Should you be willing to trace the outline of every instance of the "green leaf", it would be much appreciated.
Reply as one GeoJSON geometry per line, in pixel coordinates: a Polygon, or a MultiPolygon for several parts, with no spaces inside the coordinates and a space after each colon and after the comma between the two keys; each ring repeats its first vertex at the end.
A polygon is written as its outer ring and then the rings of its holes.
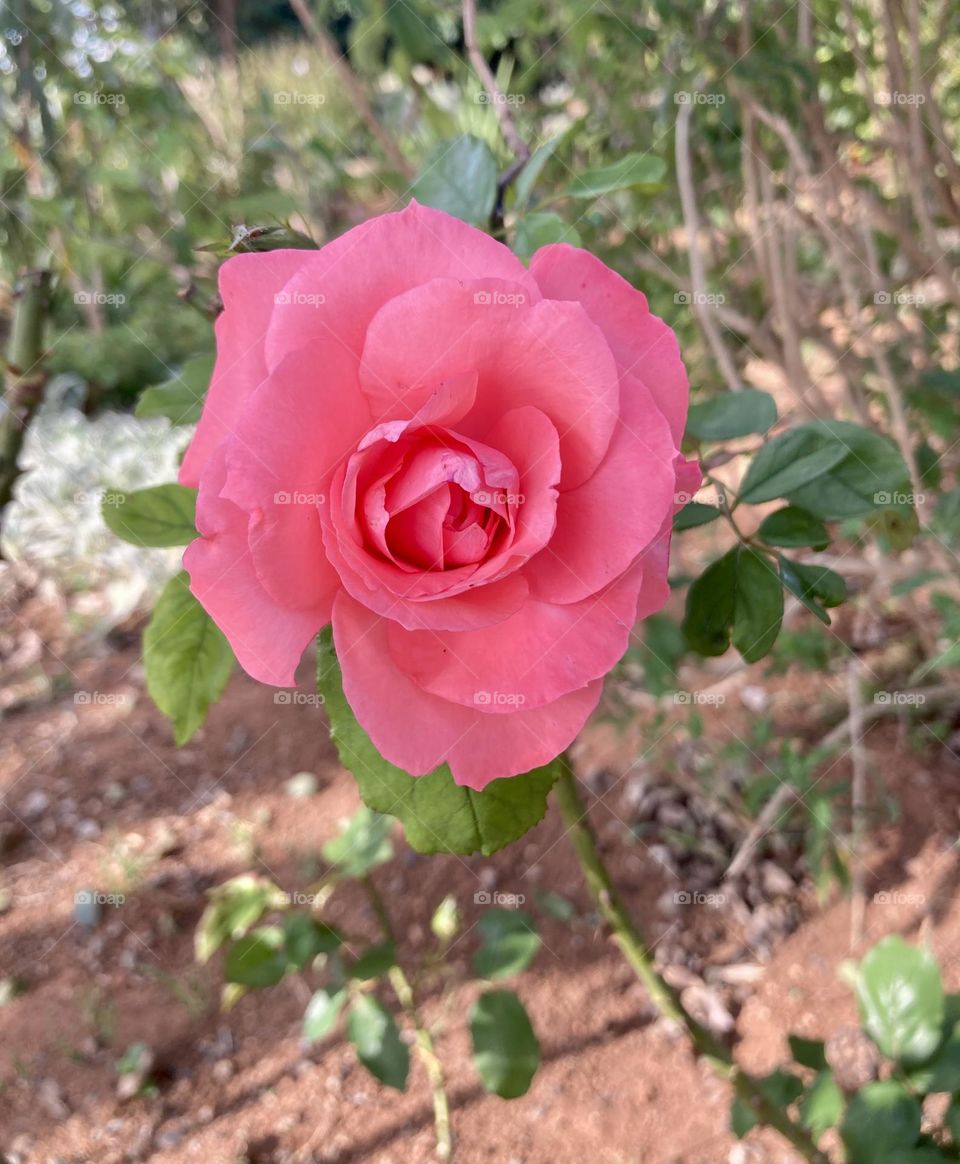
{"type": "Polygon", "coordinates": [[[432,151],[421,174],[415,181],[412,188],[413,197],[423,205],[444,211],[478,227],[487,224],[494,209],[497,186],[497,162],[486,143],[470,135],[461,135],[452,141],[442,142],[432,151]]]}
{"type": "Polygon", "coordinates": [[[409,1068],[409,1049],[402,1040],[393,1017],[378,999],[368,994],[362,994],[353,1001],[347,1018],[347,1034],[354,1047],[361,1062],[378,1080],[388,1086],[403,1091],[406,1085],[409,1068]]]}
{"type": "Polygon", "coordinates": [[[780,575],[783,585],[826,625],[830,625],[830,619],[824,607],[834,607],[843,602],[846,596],[846,585],[842,577],[828,568],[816,565],[806,565],[778,556],[780,575]]]}
{"type": "Polygon", "coordinates": [[[324,923],[319,923],[307,913],[295,912],[287,915],[284,919],[283,926],[286,957],[291,964],[298,968],[303,968],[313,961],[320,953],[329,953],[342,944],[342,938],[334,929],[324,923]]]}
{"type": "Polygon", "coordinates": [[[205,963],[225,941],[240,937],[266,913],[283,906],[286,902],[286,896],[276,885],[254,874],[242,874],[211,890],[208,895],[209,902],[198,924],[195,936],[195,954],[198,962],[205,963]]]}
{"type": "Polygon", "coordinates": [[[519,257],[526,261],[541,247],[561,242],[580,247],[581,239],[575,227],[567,222],[558,214],[551,212],[529,212],[517,220],[515,228],[515,236],[512,248],[519,257]]]}
{"type": "Polygon", "coordinates": [[[841,1118],[844,1108],[844,1097],[831,1072],[825,1069],[819,1072],[800,1104],[799,1113],[801,1125],[810,1130],[816,1141],[826,1130],[837,1125],[841,1118]]]}
{"type": "Polygon", "coordinates": [[[791,1054],[795,1062],[802,1066],[818,1071],[826,1070],[827,1064],[825,1053],[825,1043],[821,1040],[814,1040],[791,1034],[788,1038],[791,1054]]]}
{"type": "Polygon", "coordinates": [[[848,422],[834,421],[819,421],[804,427],[812,432],[827,447],[838,445],[846,451],[846,456],[821,479],[814,484],[812,480],[784,495],[791,501],[825,520],[838,520],[865,516],[878,509],[896,503],[896,498],[909,496],[912,492],[907,469],[897,449],[888,438],[848,422]]]}
{"type": "Polygon", "coordinates": [[[694,528],[707,524],[717,519],[721,514],[721,510],[716,506],[694,501],[690,501],[676,513],[673,519],[673,528],[676,533],[687,529],[694,528]]]}
{"type": "Polygon", "coordinates": [[[572,125],[547,141],[537,148],[520,171],[514,184],[515,206],[519,209],[524,209],[529,201],[535,185],[546,164],[553,155],[572,127],[572,125]]]}
{"type": "Polygon", "coordinates": [[[777,410],[773,397],[768,393],[760,390],[750,389],[737,392],[728,392],[690,406],[686,430],[688,435],[700,440],[719,441],[767,431],[777,421],[777,410]]]}
{"type": "Polygon", "coordinates": [[[484,914],[477,925],[482,943],[473,959],[473,969],[478,977],[489,979],[505,978],[520,972],[532,963],[541,945],[532,917],[521,910],[493,908],[484,914]]]}
{"type": "Polygon", "coordinates": [[[740,545],[712,564],[691,586],[688,592],[683,628],[688,644],[702,655],[721,655],[728,649],[731,639],[747,662],[754,662],[768,653],[778,635],[782,619],[783,599],[780,583],[768,559],[751,548],[740,545]]]}
{"type": "Polygon", "coordinates": [[[197,537],[195,522],[196,490],[171,483],[131,492],[110,491],[106,495],[101,507],[104,522],[113,533],[125,541],[140,547],[161,547],[186,545],[197,537]]]}
{"type": "Polygon", "coordinates": [[[652,191],[660,187],[666,172],[666,164],[661,158],[648,154],[631,153],[608,166],[587,169],[577,176],[564,193],[575,198],[592,199],[617,190],[632,187],[640,187],[652,191]]]}
{"type": "Polygon", "coordinates": [[[227,982],[251,988],[265,988],[276,984],[282,979],[288,967],[288,963],[285,951],[283,930],[277,926],[264,926],[237,940],[228,950],[225,965],[225,978],[227,982]]]}
{"type": "Polygon", "coordinates": [[[684,618],[682,626],[685,638],[691,649],[705,656],[722,655],[729,647],[736,595],[737,551],[732,550],[709,566],[703,574],[693,582],[688,591],[684,618]]]}
{"type": "Polygon", "coordinates": [[[325,844],[322,849],[323,856],[331,864],[335,866],[347,877],[360,878],[366,875],[374,868],[391,860],[394,853],[390,835],[394,822],[390,816],[382,815],[363,805],[353,816],[339,835],[325,844]]]}
{"type": "Polygon", "coordinates": [[[829,545],[830,535],[821,521],[805,510],[792,506],[788,506],[774,512],[764,519],[758,530],[758,537],[768,545],[792,548],[809,546],[820,551],[829,545]]]}
{"type": "Polygon", "coordinates": [[[302,1032],[303,1038],[309,1042],[319,1041],[331,1033],[343,1008],[349,993],[344,988],[333,993],[322,987],[314,993],[308,1004],[304,1015],[302,1032]]]}
{"type": "Polygon", "coordinates": [[[221,695],[231,674],[235,660],[229,643],[190,591],[187,574],[181,573],[170,579],[159,597],[143,637],[143,655],[148,691],[158,708],[173,722],[175,741],[179,747],[187,742],[202,724],[209,708],[221,695]]]}
{"type": "Polygon", "coordinates": [[[937,962],[927,948],[910,945],[896,934],[884,939],[867,954],[858,971],[857,996],[864,1028],[884,1055],[907,1066],[920,1064],[931,1057],[941,1042],[944,1016],[944,994],[937,962]]]}
{"type": "Polygon", "coordinates": [[[196,424],[200,417],[206,393],[211,379],[214,363],[214,355],[203,355],[187,360],[178,374],[160,384],[144,389],[135,408],[135,415],[142,418],[166,417],[175,425],[196,424]]]}
{"type": "Polygon", "coordinates": [[[539,1044],[524,1006],[516,994],[510,991],[496,990],[483,993],[471,1009],[469,1019],[474,1064],[486,1090],[506,1099],[516,1098],[526,1093],[539,1065],[540,1055],[539,1044]]]}
{"type": "Polygon", "coordinates": [[[741,546],[737,550],[736,592],[732,630],[732,642],[747,663],[752,663],[766,655],[775,643],[781,627],[783,612],[783,593],[779,578],[769,558],[752,549],[741,546]]]}
{"type": "Polygon", "coordinates": [[[420,853],[451,852],[467,854],[480,851],[487,856],[520,837],[544,817],[547,796],[559,772],[556,762],[522,776],[492,781],[481,793],[455,784],[446,765],[416,779],[383,759],[356,720],[344,696],[341,678],[329,627],[318,636],[318,690],[323,694],[333,740],[343,765],[354,774],[364,803],[373,810],[393,815],[402,821],[409,845],[420,853]]]}
{"type": "Polygon", "coordinates": [[[359,980],[371,980],[379,977],[386,973],[396,963],[395,948],[393,941],[389,941],[371,945],[352,963],[347,966],[347,976],[359,980]]]}
{"type": "Polygon", "coordinates": [[[840,1129],[841,1137],[848,1151],[849,1164],[878,1164],[890,1151],[912,1148],[920,1136],[921,1114],[919,1103],[896,1081],[869,1083],[850,1099],[840,1129]]]}
{"type": "Polygon", "coordinates": [[[844,445],[838,441],[824,440],[807,425],[798,427],[776,437],[762,447],[752,461],[744,478],[739,495],[741,500],[751,504],[756,504],[786,496],[808,483],[819,479],[846,458],[848,454],[844,445]]]}
{"type": "Polygon", "coordinates": [[[757,1116],[739,1096],[733,1099],[730,1110],[730,1128],[735,1136],[742,1139],[758,1122],[757,1116]]]}

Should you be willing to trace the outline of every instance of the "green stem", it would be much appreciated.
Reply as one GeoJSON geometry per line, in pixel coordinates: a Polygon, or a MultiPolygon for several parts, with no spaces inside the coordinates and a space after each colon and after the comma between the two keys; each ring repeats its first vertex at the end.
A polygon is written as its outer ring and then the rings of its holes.
{"type": "Polygon", "coordinates": [[[43,354],[43,332],[49,310],[51,272],[45,269],[28,272],[22,276],[14,313],[7,354],[7,371],[3,407],[0,413],[0,511],[10,499],[13,485],[19,472],[18,459],[28,426],[42,398],[45,375],[40,366],[43,354]]]}
{"type": "Polygon", "coordinates": [[[820,1164],[828,1163],[808,1133],[793,1121],[789,1114],[768,1099],[756,1081],[734,1062],[731,1050],[684,1010],[678,991],[656,971],[645,939],[628,912],[602,859],[568,758],[564,755],[561,759],[561,774],[555,786],[556,800],[590,892],[625,958],[644,986],[661,1014],[684,1027],[696,1051],[707,1057],[718,1072],[729,1080],[736,1095],[762,1123],[774,1128],[808,1160],[820,1164]]]}
{"type": "MultiPolygon", "coordinates": [[[[417,1049],[430,1082],[433,1106],[437,1157],[445,1161],[453,1161],[453,1144],[448,1097],[446,1091],[444,1072],[429,1032],[421,1022],[412,985],[400,965],[396,963],[388,972],[390,983],[404,1012],[414,1028],[417,1049]]],[[[366,876],[364,883],[370,903],[376,914],[385,939],[391,942],[395,941],[393,927],[384,901],[371,877],[366,876]]]]}

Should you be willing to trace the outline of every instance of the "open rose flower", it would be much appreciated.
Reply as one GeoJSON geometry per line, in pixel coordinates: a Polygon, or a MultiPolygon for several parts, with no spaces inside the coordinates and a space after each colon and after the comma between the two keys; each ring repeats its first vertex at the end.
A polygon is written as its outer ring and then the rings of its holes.
{"type": "Polygon", "coordinates": [[[415,205],[367,222],[317,251],[285,250],[232,257],[220,270],[223,311],[217,323],[218,358],[201,421],[182,465],[181,482],[198,487],[197,538],[184,554],[193,592],[226,635],[245,671],[262,682],[288,687],[307,643],[331,620],[347,701],[383,757],[416,776],[447,761],[457,782],[475,788],[547,763],[571,742],[599,700],[603,678],[624,654],[635,622],[665,604],[671,519],[679,496],[696,490],[700,471],[678,454],[689,392],[673,331],[649,312],[645,297],[587,252],[565,245],[546,246],[526,268],[506,247],[458,220],[415,205]]]}

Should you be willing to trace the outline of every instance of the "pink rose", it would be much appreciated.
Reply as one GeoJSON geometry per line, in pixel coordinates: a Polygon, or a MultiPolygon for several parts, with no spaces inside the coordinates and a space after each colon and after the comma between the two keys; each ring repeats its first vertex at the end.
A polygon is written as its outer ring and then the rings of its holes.
{"type": "Polygon", "coordinates": [[[182,465],[181,482],[198,487],[198,537],[184,554],[193,592],[228,638],[244,670],[262,682],[289,687],[306,645],[331,620],[347,700],[383,757],[416,776],[447,761],[457,782],[475,788],[547,763],[572,741],[599,700],[603,678],[625,653],[635,621],[661,608],[668,596],[667,561],[675,498],[695,491],[701,474],[679,454],[689,389],[674,333],[649,311],[645,297],[588,253],[563,244],[542,248],[527,269],[506,247],[450,216],[415,205],[367,222],[317,251],[285,250],[232,257],[220,270],[223,312],[216,325],[218,356],[201,422],[182,465]]]}

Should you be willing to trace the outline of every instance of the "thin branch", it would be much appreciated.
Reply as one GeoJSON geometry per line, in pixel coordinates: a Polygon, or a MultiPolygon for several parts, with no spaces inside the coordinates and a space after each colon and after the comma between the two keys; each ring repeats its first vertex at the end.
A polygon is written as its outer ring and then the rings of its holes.
{"type": "Polygon", "coordinates": [[[476,32],[476,0],[462,0],[462,14],[464,41],[469,61],[484,87],[499,123],[502,135],[518,163],[517,172],[530,156],[530,149],[516,127],[510,107],[477,43],[476,32]]]}
{"type": "Polygon", "coordinates": [[[676,169],[688,247],[691,283],[693,288],[693,308],[702,331],[712,351],[725,382],[731,391],[741,391],[742,384],[732,357],[726,347],[712,315],[706,308],[706,283],[700,237],[699,219],[694,191],[689,141],[689,128],[693,105],[690,101],[679,106],[676,124],[676,169]]]}

